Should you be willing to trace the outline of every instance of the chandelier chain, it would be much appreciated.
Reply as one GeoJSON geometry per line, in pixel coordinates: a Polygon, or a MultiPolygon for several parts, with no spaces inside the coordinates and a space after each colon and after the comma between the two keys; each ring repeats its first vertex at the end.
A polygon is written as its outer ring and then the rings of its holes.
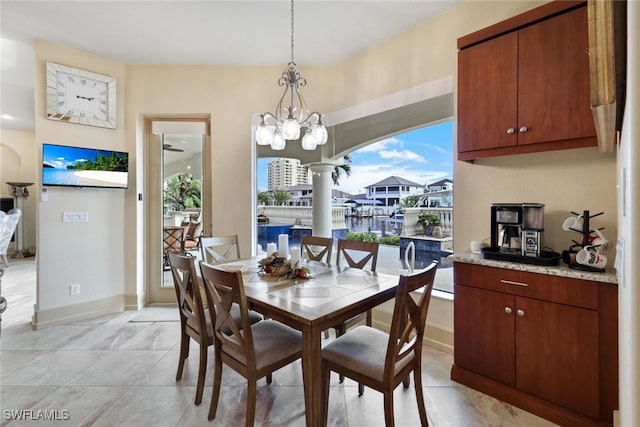
{"type": "Polygon", "coordinates": [[[294,0],[291,0],[291,62],[295,64],[294,57],[294,0]]]}
{"type": "Polygon", "coordinates": [[[272,150],[284,150],[287,141],[299,140],[301,136],[301,129],[305,129],[301,142],[302,149],[313,150],[318,146],[326,143],[328,139],[328,133],[323,121],[323,114],[316,111],[310,112],[300,89],[306,85],[306,81],[296,67],[294,56],[294,0],[291,0],[291,60],[278,81],[279,86],[284,87],[284,91],[276,107],[275,114],[268,112],[261,114],[261,122],[256,131],[256,141],[258,145],[271,145],[272,150]],[[288,107],[284,102],[289,102],[288,107]]]}

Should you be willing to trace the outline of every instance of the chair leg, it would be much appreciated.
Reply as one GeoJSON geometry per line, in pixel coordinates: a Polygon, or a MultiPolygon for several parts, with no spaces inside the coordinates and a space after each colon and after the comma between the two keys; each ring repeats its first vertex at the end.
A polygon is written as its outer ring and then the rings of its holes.
{"type": "Polygon", "coordinates": [[[180,352],[177,371],[176,376],[176,381],[179,381],[181,378],[183,373],[184,363],[189,353],[189,349],[190,337],[182,332],[181,337],[180,352]]]}
{"type": "Polygon", "coordinates": [[[266,381],[269,386],[272,382],[272,375],[271,373],[266,376],[266,381]]]}
{"type": "Polygon", "coordinates": [[[200,349],[199,351],[200,355],[198,375],[195,400],[195,405],[199,405],[201,403],[203,392],[207,366],[207,358],[208,348],[206,343],[200,343],[200,349]]]}
{"type": "Polygon", "coordinates": [[[428,422],[424,400],[422,383],[421,374],[421,368],[418,366],[414,371],[414,376],[415,390],[418,407],[422,427],[428,427],[428,422]]]}
{"type": "MultiPolygon", "coordinates": [[[[342,323],[341,325],[334,327],[336,338],[340,337],[341,336],[346,332],[344,323],[343,325],[342,323]]],[[[345,378],[344,375],[339,374],[339,383],[343,383],[345,378]]]]}
{"type": "Polygon", "coordinates": [[[248,380],[247,401],[246,427],[253,427],[254,423],[256,406],[257,394],[257,387],[255,379],[254,381],[248,380]]]}
{"type": "Polygon", "coordinates": [[[331,371],[328,369],[326,361],[323,360],[322,364],[321,373],[321,386],[323,402],[322,409],[322,425],[327,425],[328,419],[329,394],[330,392],[330,379],[331,371]]]}
{"type": "Polygon", "coordinates": [[[367,310],[366,317],[366,325],[370,327],[372,326],[372,310],[367,310]]]}
{"type": "Polygon", "coordinates": [[[361,396],[364,394],[364,385],[362,383],[358,383],[358,395],[361,396]]]}
{"type": "Polygon", "coordinates": [[[222,366],[222,362],[219,354],[215,353],[214,360],[214,377],[213,384],[212,393],[209,411],[208,420],[211,421],[215,417],[217,410],[221,385],[222,366]]]}
{"type": "Polygon", "coordinates": [[[393,390],[388,390],[384,392],[384,401],[385,423],[386,427],[394,427],[394,415],[393,394],[393,390]]]}

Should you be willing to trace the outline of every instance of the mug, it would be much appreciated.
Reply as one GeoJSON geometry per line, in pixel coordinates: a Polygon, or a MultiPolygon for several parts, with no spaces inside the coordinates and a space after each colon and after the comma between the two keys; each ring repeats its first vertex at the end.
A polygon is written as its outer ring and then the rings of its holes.
{"type": "Polygon", "coordinates": [[[568,231],[572,230],[575,231],[581,232],[583,227],[582,216],[583,215],[578,215],[580,216],[566,218],[562,225],[563,230],[568,231]]]}
{"type": "Polygon", "coordinates": [[[486,242],[482,241],[471,241],[470,246],[471,251],[474,253],[481,253],[482,249],[488,246],[486,242]]]}
{"type": "Polygon", "coordinates": [[[586,246],[576,254],[576,262],[583,265],[595,268],[602,269],[606,267],[607,262],[607,258],[599,253],[598,249],[591,246],[586,246]]]}
{"type": "Polygon", "coordinates": [[[610,241],[606,239],[600,231],[601,230],[595,230],[590,233],[588,240],[588,242],[582,242],[583,244],[587,244],[593,246],[598,246],[598,250],[601,252],[606,252],[610,249],[611,245],[610,241]]]}
{"type": "Polygon", "coordinates": [[[576,256],[578,252],[579,251],[575,250],[569,249],[571,250],[564,250],[562,253],[562,259],[565,264],[570,265],[575,263],[576,261],[576,256]]]}

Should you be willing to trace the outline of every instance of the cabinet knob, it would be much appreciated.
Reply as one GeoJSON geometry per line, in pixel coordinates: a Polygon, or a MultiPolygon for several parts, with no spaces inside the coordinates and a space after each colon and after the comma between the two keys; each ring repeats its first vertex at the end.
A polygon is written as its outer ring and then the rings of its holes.
{"type": "Polygon", "coordinates": [[[507,314],[511,314],[512,312],[512,308],[507,306],[505,306],[504,311],[507,314]]]}
{"type": "Polygon", "coordinates": [[[519,128],[519,132],[522,133],[526,133],[528,130],[529,129],[525,126],[523,126],[519,128]]]}
{"type": "Polygon", "coordinates": [[[518,309],[516,312],[516,313],[519,317],[523,317],[525,314],[524,310],[518,309]]]}
{"type": "Polygon", "coordinates": [[[510,135],[515,133],[515,128],[508,128],[507,130],[507,134],[509,134],[510,135]]]}

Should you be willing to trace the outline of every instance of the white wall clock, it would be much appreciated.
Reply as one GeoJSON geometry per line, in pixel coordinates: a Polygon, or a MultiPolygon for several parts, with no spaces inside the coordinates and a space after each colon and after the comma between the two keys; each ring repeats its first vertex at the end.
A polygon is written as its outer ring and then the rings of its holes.
{"type": "Polygon", "coordinates": [[[47,118],[51,120],[115,129],[116,125],[116,82],[115,78],[47,61],[47,118]]]}

